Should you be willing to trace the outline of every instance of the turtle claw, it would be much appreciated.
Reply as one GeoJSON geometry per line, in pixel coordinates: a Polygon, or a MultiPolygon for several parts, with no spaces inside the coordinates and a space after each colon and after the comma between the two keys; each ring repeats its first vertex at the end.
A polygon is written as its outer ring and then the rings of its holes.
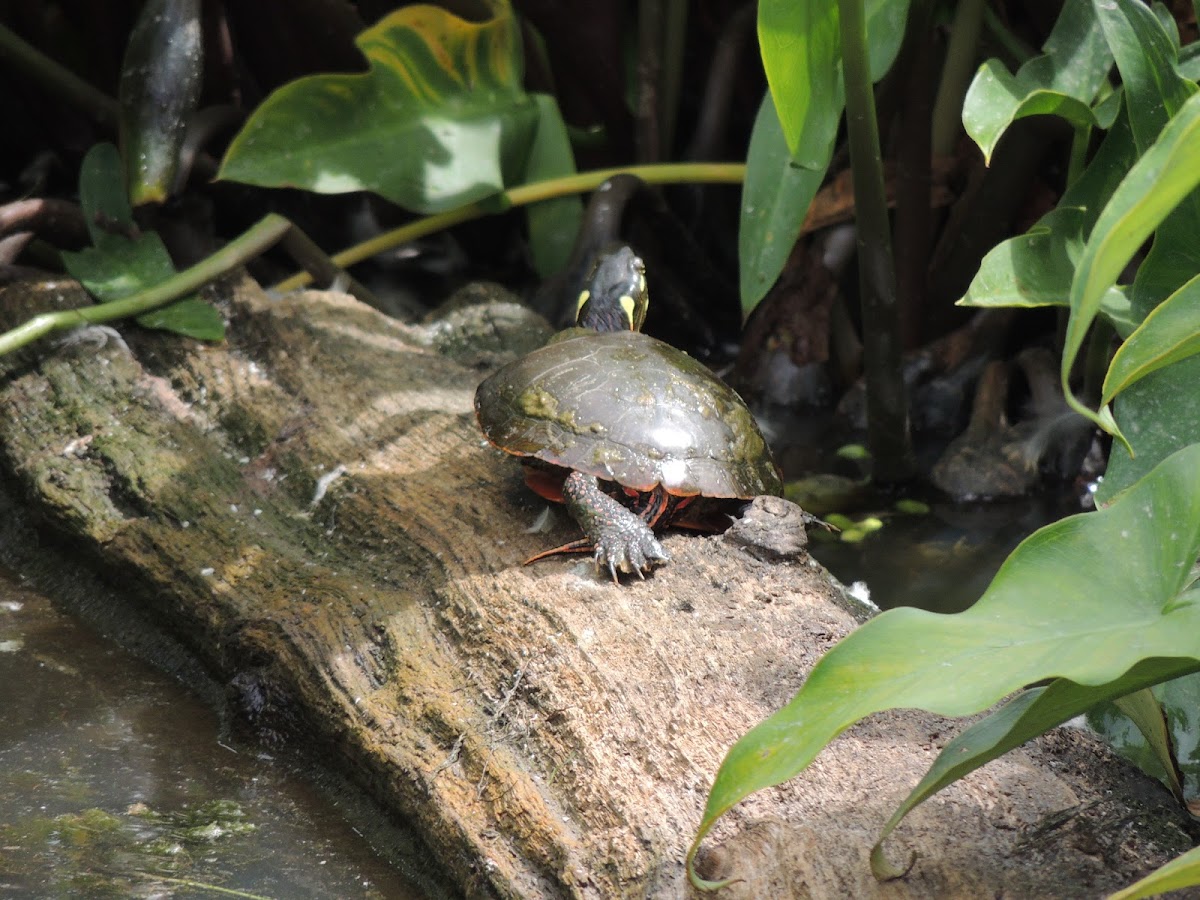
{"type": "Polygon", "coordinates": [[[637,526],[602,534],[596,543],[594,557],[598,570],[607,567],[615,584],[619,581],[619,573],[632,573],[644,580],[646,571],[651,570],[656,563],[669,561],[670,556],[648,527],[636,517],[630,516],[637,526]]]}
{"type": "Polygon", "coordinates": [[[587,534],[586,544],[594,549],[594,560],[599,571],[607,568],[615,583],[619,581],[619,573],[637,573],[640,578],[657,563],[669,561],[669,555],[656,538],[647,521],[601,491],[595,477],[576,471],[568,475],[563,484],[563,496],[569,511],[587,534]]]}

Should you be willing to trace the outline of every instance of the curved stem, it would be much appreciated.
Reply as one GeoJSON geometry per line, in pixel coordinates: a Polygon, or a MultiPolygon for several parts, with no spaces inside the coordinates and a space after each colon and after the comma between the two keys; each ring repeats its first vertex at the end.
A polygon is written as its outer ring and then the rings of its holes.
{"type": "Polygon", "coordinates": [[[206,283],[244,264],[278,241],[293,226],[285,217],[271,213],[220,250],[188,269],[146,290],[122,299],[83,308],[41,314],[0,336],[0,356],[11,352],[52,333],[84,325],[108,322],[145,313],[165,305],[197,289],[206,283]]]}
{"type": "MultiPolygon", "coordinates": [[[[595,170],[519,186],[499,195],[500,203],[494,198],[417,220],[335,254],[331,258],[338,266],[347,267],[402,244],[458,224],[495,213],[498,207],[505,209],[529,204],[565,195],[594,190],[610,177],[623,173],[634,174],[649,184],[684,183],[742,183],[745,175],[745,164],[681,163],[595,170]]],[[[273,289],[280,292],[298,289],[312,282],[312,276],[302,271],[276,284],[273,289]]]]}

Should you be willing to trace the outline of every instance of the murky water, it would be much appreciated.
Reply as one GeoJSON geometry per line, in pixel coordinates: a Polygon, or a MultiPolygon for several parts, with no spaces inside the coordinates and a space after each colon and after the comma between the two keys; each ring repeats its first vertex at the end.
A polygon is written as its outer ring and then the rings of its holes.
{"type": "MultiPolygon", "coordinates": [[[[222,744],[218,718],[208,705],[147,664],[102,639],[0,569],[0,897],[151,897],[252,896],[278,898],[423,898],[447,895],[438,876],[404,857],[405,834],[383,822],[369,836],[390,852],[390,860],[375,852],[326,792],[291,771],[291,766],[248,747],[222,744]]],[[[357,808],[350,817],[361,823],[381,815],[357,808]]],[[[355,803],[345,794],[339,804],[355,803]]]]}
{"type": "Polygon", "coordinates": [[[1077,497],[1064,494],[1002,502],[967,504],[933,502],[927,514],[882,513],[884,526],[858,543],[844,543],[809,529],[811,554],[845,584],[865,582],[873,602],[883,609],[907,605],[944,613],[961,612],[979,599],[1008,555],[1024,538],[1049,522],[1080,511],[1077,497]]]}

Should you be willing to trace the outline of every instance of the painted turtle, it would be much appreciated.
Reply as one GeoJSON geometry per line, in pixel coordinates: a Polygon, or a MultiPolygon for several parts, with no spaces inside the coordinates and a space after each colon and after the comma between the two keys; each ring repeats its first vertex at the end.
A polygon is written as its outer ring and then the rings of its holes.
{"type": "Polygon", "coordinates": [[[729,521],[719,507],[762,494],[780,494],[782,486],[778,469],[750,411],[740,397],[705,366],[675,348],[639,332],[648,302],[643,263],[627,246],[601,257],[580,297],[576,328],[560,334],[549,344],[505,366],[480,384],[475,395],[476,416],[487,440],[501,450],[524,458],[527,484],[542,497],[564,503],[587,537],[533,556],[527,563],[559,553],[594,551],[597,566],[607,566],[615,581],[618,570],[638,573],[670,558],[652,531],[672,523],[707,530],[721,530],[729,521]]]}

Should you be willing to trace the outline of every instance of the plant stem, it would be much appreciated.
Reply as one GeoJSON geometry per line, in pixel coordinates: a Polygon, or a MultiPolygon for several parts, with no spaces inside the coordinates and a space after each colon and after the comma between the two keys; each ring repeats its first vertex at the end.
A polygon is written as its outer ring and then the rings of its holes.
{"type": "MultiPolygon", "coordinates": [[[[643,166],[597,170],[537,182],[513,188],[501,195],[500,200],[504,207],[521,206],[569,194],[593,190],[612,176],[623,173],[633,174],[650,184],[678,183],[742,183],[745,175],[745,164],[686,163],[643,166]]],[[[495,213],[498,205],[494,197],[486,203],[476,203],[420,219],[351,247],[332,256],[333,262],[342,267],[347,267],[400,245],[455,225],[495,213]]],[[[312,282],[312,276],[302,271],[276,284],[274,290],[284,292],[302,287],[312,282]]]]}
{"type": "Polygon", "coordinates": [[[934,106],[932,150],[935,156],[949,156],[953,151],[961,129],[962,106],[969,82],[976,69],[976,55],[986,0],[960,0],[956,10],[940,84],[934,106]]]}
{"type": "Polygon", "coordinates": [[[56,61],[35,48],[5,26],[0,25],[0,59],[11,63],[14,67],[31,76],[42,86],[56,93],[112,131],[117,129],[119,110],[117,101],[100,91],[56,61]]]}
{"type": "Polygon", "coordinates": [[[244,264],[257,256],[280,239],[293,226],[285,217],[271,213],[220,250],[188,269],[149,289],[123,299],[82,308],[41,314],[0,336],[0,356],[11,352],[52,333],[86,325],[108,322],[145,313],[165,305],[197,289],[206,283],[244,264]]]}
{"type": "Polygon", "coordinates": [[[915,470],[909,427],[906,391],[901,370],[901,353],[895,279],[884,178],[869,61],[862,0],[839,0],[842,60],[846,96],[847,128],[855,194],[868,420],[868,444],[873,457],[873,475],[878,482],[893,483],[910,478],[915,470]]]}
{"type": "Polygon", "coordinates": [[[1023,64],[1036,55],[1036,51],[1027,44],[1007,27],[992,8],[985,5],[983,12],[983,18],[984,24],[993,38],[1010,56],[1017,67],[1023,64]]]}
{"type": "MultiPolygon", "coordinates": [[[[38,315],[14,329],[0,335],[0,355],[4,355],[52,333],[89,324],[96,324],[139,315],[167,304],[254,258],[285,236],[294,226],[284,217],[270,213],[231,243],[196,265],[147,290],[123,299],[93,306],[38,315]]],[[[742,183],[745,172],[744,164],[711,164],[689,163],[600,170],[519,186],[500,196],[506,206],[519,206],[568,194],[595,189],[612,175],[629,172],[649,183],[695,182],[716,183],[742,183]]],[[[478,203],[419,220],[348,249],[332,258],[333,263],[343,268],[390,248],[447,227],[496,212],[495,198],[487,206],[478,203]]],[[[312,282],[314,277],[304,271],[275,286],[278,291],[291,290],[312,282]]]]}

